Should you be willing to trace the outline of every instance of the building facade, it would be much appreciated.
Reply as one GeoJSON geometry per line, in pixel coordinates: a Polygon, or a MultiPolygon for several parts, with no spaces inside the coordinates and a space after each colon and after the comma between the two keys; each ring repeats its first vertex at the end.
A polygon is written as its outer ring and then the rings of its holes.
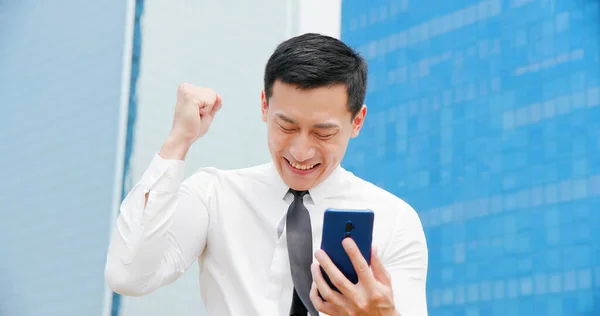
{"type": "Polygon", "coordinates": [[[428,303],[431,315],[595,315],[600,314],[600,249],[597,232],[600,227],[600,130],[599,5],[598,1],[546,0],[367,1],[347,0],[342,5],[342,39],[359,49],[370,65],[369,89],[366,103],[370,110],[362,134],[350,146],[344,164],[347,168],[403,198],[417,210],[424,225],[429,247],[428,303]]]}

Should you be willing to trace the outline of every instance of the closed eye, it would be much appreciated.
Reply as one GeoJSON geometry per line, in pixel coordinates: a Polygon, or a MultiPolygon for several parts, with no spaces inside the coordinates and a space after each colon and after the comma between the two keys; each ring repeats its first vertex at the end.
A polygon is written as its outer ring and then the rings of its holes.
{"type": "Polygon", "coordinates": [[[326,140],[331,138],[335,135],[337,134],[335,133],[331,133],[333,134],[324,134],[326,135],[320,134],[314,134],[320,139],[326,140]]]}
{"type": "Polygon", "coordinates": [[[296,130],[292,129],[286,128],[280,125],[279,124],[280,129],[285,132],[287,133],[291,133],[295,131],[296,130]]]}

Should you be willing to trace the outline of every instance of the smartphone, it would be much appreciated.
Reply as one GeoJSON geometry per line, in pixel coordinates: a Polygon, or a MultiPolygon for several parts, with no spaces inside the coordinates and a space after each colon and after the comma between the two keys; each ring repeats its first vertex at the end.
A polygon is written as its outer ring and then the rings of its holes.
{"type": "MultiPolygon", "coordinates": [[[[324,214],[323,229],[322,236],[321,247],[347,279],[355,284],[358,283],[358,277],[353,265],[348,255],[343,247],[342,242],[345,238],[352,238],[369,265],[370,265],[374,215],[373,211],[366,209],[362,210],[340,209],[327,209],[324,214]]],[[[326,281],[333,290],[340,292],[332,283],[322,267],[321,271],[326,281]]]]}

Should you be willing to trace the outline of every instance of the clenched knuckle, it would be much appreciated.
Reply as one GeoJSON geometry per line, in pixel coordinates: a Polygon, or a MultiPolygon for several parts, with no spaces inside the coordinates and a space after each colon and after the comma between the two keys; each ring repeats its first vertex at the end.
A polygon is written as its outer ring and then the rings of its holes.
{"type": "Polygon", "coordinates": [[[212,89],[203,87],[199,90],[202,95],[205,96],[209,96],[216,95],[216,92],[212,89]]]}
{"type": "Polygon", "coordinates": [[[181,83],[178,87],[178,91],[184,93],[185,93],[190,90],[190,88],[191,84],[187,83],[181,83]]]}
{"type": "Polygon", "coordinates": [[[193,86],[191,84],[187,83],[182,83],[178,88],[178,94],[180,94],[184,99],[188,100],[192,98],[193,98],[194,92],[193,86]]]}

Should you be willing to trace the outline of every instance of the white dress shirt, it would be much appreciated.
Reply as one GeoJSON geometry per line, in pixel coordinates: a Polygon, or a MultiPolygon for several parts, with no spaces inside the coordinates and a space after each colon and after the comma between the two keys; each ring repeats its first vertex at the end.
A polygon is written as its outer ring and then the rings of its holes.
{"type": "MultiPolygon", "coordinates": [[[[293,286],[288,258],[285,228],[279,238],[278,231],[284,224],[286,213],[293,197],[272,163],[238,170],[201,169],[184,181],[184,161],[166,160],[156,154],[149,167],[122,203],[116,229],[113,233],[107,259],[105,275],[107,283],[115,291],[124,295],[139,296],[153,291],[178,279],[197,260],[199,264],[201,297],[210,316],[242,316],[289,315],[293,292],[293,286]],[[145,193],[150,193],[145,207],[145,193]]],[[[384,264],[391,276],[396,307],[402,316],[427,316],[426,295],[426,282],[428,255],[423,228],[416,212],[404,201],[339,167],[327,179],[304,196],[304,203],[310,213],[314,252],[320,246],[324,211],[328,208],[372,209],[375,214],[373,241],[384,264]]]]}

